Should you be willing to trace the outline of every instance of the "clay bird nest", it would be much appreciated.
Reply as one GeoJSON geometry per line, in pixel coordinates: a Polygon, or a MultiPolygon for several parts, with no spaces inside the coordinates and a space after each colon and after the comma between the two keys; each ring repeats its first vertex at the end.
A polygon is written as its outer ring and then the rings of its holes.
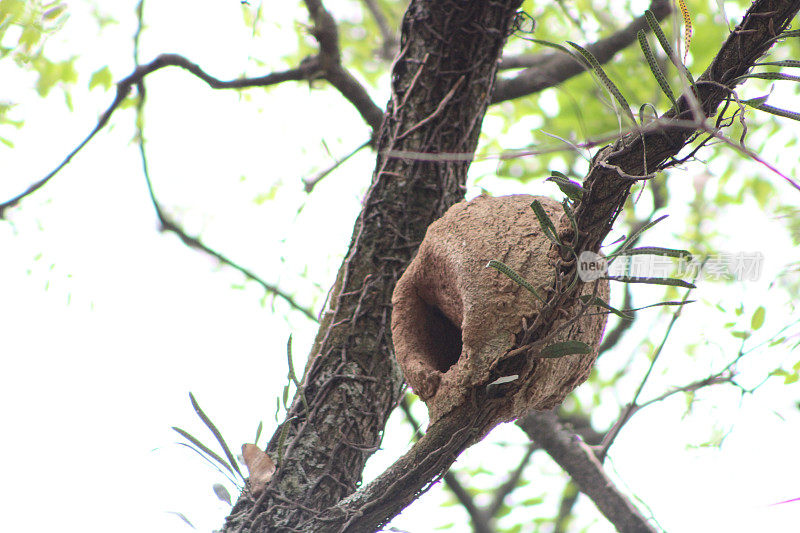
{"type": "MultiPolygon", "coordinates": [[[[533,200],[539,200],[552,221],[561,229],[563,210],[561,204],[549,198],[524,195],[481,197],[455,205],[429,227],[417,254],[395,287],[393,298],[392,332],[396,357],[412,390],[427,404],[431,424],[455,407],[466,402],[475,387],[485,387],[497,379],[492,370],[498,360],[514,348],[515,340],[524,327],[523,320],[532,321],[542,305],[533,295],[501,272],[486,266],[491,259],[498,260],[512,268],[543,294],[552,285],[554,256],[549,254],[551,246],[530,206],[533,200]]],[[[520,383],[512,384],[496,422],[512,420],[533,409],[547,409],[559,404],[567,394],[587,378],[597,355],[597,349],[607,317],[593,308],[560,332],[553,341],[579,340],[592,347],[591,353],[537,359],[533,372],[520,383]]],[[[600,279],[596,294],[608,301],[608,281],[600,279]]],[[[584,285],[583,294],[593,294],[593,282],[584,285]]],[[[572,310],[560,320],[563,324],[576,313],[572,310]]]]}

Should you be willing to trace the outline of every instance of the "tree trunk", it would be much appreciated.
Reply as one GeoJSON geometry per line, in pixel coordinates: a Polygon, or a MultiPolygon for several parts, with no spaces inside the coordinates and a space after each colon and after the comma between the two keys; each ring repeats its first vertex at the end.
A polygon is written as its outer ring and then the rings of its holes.
{"type": "Polygon", "coordinates": [[[390,333],[391,291],[419,246],[428,225],[463,197],[467,170],[477,145],[482,123],[492,92],[499,58],[521,0],[485,1],[453,1],[413,0],[407,11],[402,26],[400,53],[392,72],[392,92],[378,137],[376,170],[354,230],[349,251],[340,269],[309,360],[302,389],[305,402],[297,394],[285,420],[266,448],[272,459],[281,460],[274,476],[257,502],[245,492],[228,517],[225,531],[297,531],[318,512],[331,506],[357,488],[366,459],[378,448],[387,418],[400,399],[405,383],[393,356],[390,333]]]}

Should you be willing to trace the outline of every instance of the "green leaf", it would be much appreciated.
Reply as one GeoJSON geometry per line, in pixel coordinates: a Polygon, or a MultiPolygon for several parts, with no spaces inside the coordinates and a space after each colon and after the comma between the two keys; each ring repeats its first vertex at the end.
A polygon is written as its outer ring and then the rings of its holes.
{"type": "Polygon", "coordinates": [[[764,323],[765,319],[765,309],[763,306],[759,306],[752,315],[751,320],[751,330],[755,331],[761,328],[764,323]]]}
{"type": "Polygon", "coordinates": [[[550,345],[541,350],[541,351],[538,355],[539,358],[558,358],[569,355],[578,354],[590,354],[592,350],[591,346],[583,342],[575,340],[569,340],[550,345]]]}
{"type": "Polygon", "coordinates": [[[769,105],[765,103],[767,97],[759,97],[759,98],[743,101],[741,102],[755,109],[786,118],[798,121],[800,121],[800,112],[793,111],[784,109],[769,105]]]}
{"type": "Polygon", "coordinates": [[[779,61],[771,61],[755,63],[754,66],[772,66],[789,67],[791,68],[796,67],[800,67],[800,60],[783,60],[779,61]]]}
{"type": "Polygon", "coordinates": [[[555,226],[538,200],[534,200],[531,205],[531,206],[540,224],[542,230],[546,237],[555,243],[561,245],[555,226]]]}
{"type": "Polygon", "coordinates": [[[680,249],[674,249],[655,247],[636,247],[638,248],[627,249],[616,254],[616,256],[650,255],[673,257],[674,258],[691,260],[692,255],[689,251],[680,249]]]}
{"type": "Polygon", "coordinates": [[[750,337],[752,333],[745,331],[732,331],[731,334],[733,337],[741,339],[746,339],[750,337]]]}
{"type": "Polygon", "coordinates": [[[607,75],[596,58],[588,51],[579,45],[571,41],[566,42],[578,51],[592,67],[595,73],[606,88],[614,97],[622,108],[622,110],[626,115],[635,127],[637,123],[627,101],[617,87],[607,75]]]}
{"type": "Polygon", "coordinates": [[[629,236],[615,251],[610,254],[610,258],[614,256],[619,255],[630,247],[640,235],[656,224],[668,217],[668,215],[663,215],[657,219],[648,223],[644,226],[629,236]]]}
{"type": "Polygon", "coordinates": [[[623,312],[615,308],[599,297],[591,295],[581,295],[580,299],[583,303],[587,303],[591,305],[603,308],[608,310],[614,314],[625,320],[632,320],[634,317],[623,312]]]}
{"type": "Polygon", "coordinates": [[[747,78],[751,78],[769,80],[776,80],[800,82],[800,76],[795,76],[777,72],[762,72],[758,73],[752,73],[737,77],[731,83],[736,83],[747,78]]]}
{"type": "Polygon", "coordinates": [[[235,474],[228,462],[214,452],[193,436],[184,430],[178,427],[172,426],[172,429],[184,437],[196,447],[222,466],[233,475],[235,474]]]}
{"type": "Polygon", "coordinates": [[[235,457],[230,450],[218,429],[216,427],[202,410],[196,401],[191,391],[189,394],[191,403],[196,413],[212,433],[222,448],[232,467],[240,477],[241,479],[245,479],[240,470],[237,464],[235,457]]]}
{"type": "Polygon", "coordinates": [[[637,33],[637,37],[650,69],[662,90],[676,109],[678,108],[677,100],[676,99],[663,72],[657,62],[651,50],[645,34],[643,30],[639,30],[637,33]]]}
{"type": "Polygon", "coordinates": [[[104,67],[94,72],[91,76],[89,83],[89,90],[91,90],[98,85],[102,86],[103,89],[108,90],[112,86],[113,80],[112,73],[108,66],[104,66],[104,67]]]}
{"type": "Polygon", "coordinates": [[[627,283],[637,283],[672,286],[688,288],[693,289],[697,287],[693,284],[676,278],[659,278],[639,277],[617,276],[607,276],[605,279],[627,283]]]}
{"type": "Polygon", "coordinates": [[[653,33],[656,37],[667,56],[690,83],[690,85],[694,86],[695,82],[691,74],[686,67],[674,53],[670,44],[655,16],[650,10],[645,10],[645,18],[653,33]]]}
{"type": "Polygon", "coordinates": [[[501,272],[518,284],[527,290],[543,303],[546,301],[541,297],[533,286],[512,269],[500,261],[494,260],[490,260],[485,267],[491,267],[501,272]]]}
{"type": "Polygon", "coordinates": [[[255,437],[253,443],[257,445],[261,434],[263,429],[263,421],[260,421],[258,425],[255,437]]]}

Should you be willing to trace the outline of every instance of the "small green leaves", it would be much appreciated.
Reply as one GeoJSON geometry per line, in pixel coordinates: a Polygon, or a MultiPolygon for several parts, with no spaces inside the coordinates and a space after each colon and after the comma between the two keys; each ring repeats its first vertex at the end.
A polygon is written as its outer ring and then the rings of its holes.
{"type": "Polygon", "coordinates": [[[677,278],[660,278],[640,277],[618,276],[608,276],[607,279],[626,283],[638,283],[658,285],[663,285],[680,287],[693,289],[697,287],[693,284],[677,278]]]}
{"type": "Polygon", "coordinates": [[[550,345],[541,350],[538,355],[539,358],[558,358],[569,355],[578,354],[590,354],[592,350],[591,346],[583,342],[575,340],[568,340],[550,345]]]}
{"type": "Polygon", "coordinates": [[[553,170],[551,170],[552,175],[544,181],[550,181],[556,184],[563,193],[570,199],[574,201],[579,201],[582,197],[584,190],[581,185],[574,181],[570,180],[567,176],[560,172],[553,170]]]}
{"type": "Polygon", "coordinates": [[[104,67],[94,72],[91,76],[89,83],[89,90],[91,90],[98,85],[107,90],[111,87],[113,83],[113,79],[112,74],[108,66],[104,66],[104,67]]]}
{"type": "Polygon", "coordinates": [[[752,315],[751,320],[751,330],[755,331],[761,328],[764,323],[765,319],[765,309],[763,306],[759,306],[752,315]]]}
{"type": "Polygon", "coordinates": [[[500,261],[494,260],[490,260],[485,267],[491,267],[501,272],[518,284],[527,290],[543,303],[546,301],[541,297],[533,286],[512,269],[500,261]]]}
{"type": "Polygon", "coordinates": [[[650,69],[658,82],[662,90],[676,109],[678,108],[677,102],[664,74],[657,62],[651,50],[645,34],[643,30],[637,31],[637,37],[650,69]]]}
{"type": "Polygon", "coordinates": [[[627,116],[633,125],[636,125],[636,121],[627,101],[616,86],[607,75],[596,58],[588,51],[579,45],[571,41],[566,42],[578,51],[591,66],[593,70],[601,82],[614,97],[622,108],[623,113],[627,116]]]}

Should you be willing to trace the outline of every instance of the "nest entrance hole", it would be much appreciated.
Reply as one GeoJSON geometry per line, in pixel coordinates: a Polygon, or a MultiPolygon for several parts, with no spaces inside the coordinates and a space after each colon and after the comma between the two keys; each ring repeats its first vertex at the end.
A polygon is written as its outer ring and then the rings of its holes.
{"type": "Polygon", "coordinates": [[[457,363],[462,351],[462,340],[461,329],[451,322],[439,308],[433,305],[425,305],[423,329],[428,342],[424,343],[427,349],[426,358],[433,368],[444,373],[457,363]]]}

